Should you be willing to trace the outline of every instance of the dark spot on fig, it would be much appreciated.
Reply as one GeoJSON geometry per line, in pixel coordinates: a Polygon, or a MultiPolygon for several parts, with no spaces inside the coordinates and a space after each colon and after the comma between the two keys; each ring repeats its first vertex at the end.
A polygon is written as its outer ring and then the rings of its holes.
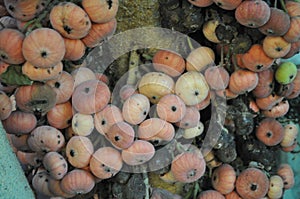
{"type": "Polygon", "coordinates": [[[119,136],[115,136],[114,139],[115,141],[119,141],[120,139],[120,137],[119,136]]]}
{"type": "Polygon", "coordinates": [[[63,27],[65,31],[69,34],[71,33],[72,29],[73,28],[68,27],[70,26],[64,25],[63,27]]]}
{"type": "Polygon", "coordinates": [[[252,191],[256,191],[257,189],[257,185],[255,184],[251,184],[250,190],[251,188],[252,191]]]}
{"type": "Polygon", "coordinates": [[[174,113],[177,109],[176,106],[172,106],[171,109],[174,113]]]}
{"type": "Polygon", "coordinates": [[[217,179],[217,177],[215,176],[213,176],[213,181],[216,181],[217,179]]]}
{"type": "Polygon", "coordinates": [[[87,86],[84,90],[85,93],[89,93],[90,90],[87,86]]]}
{"type": "Polygon", "coordinates": [[[9,4],[8,9],[13,12],[15,11],[15,8],[11,5],[10,6],[9,4]]]}
{"type": "Polygon", "coordinates": [[[271,29],[267,29],[266,32],[271,35],[272,34],[274,34],[274,31],[271,29]]]}
{"type": "Polygon", "coordinates": [[[110,9],[112,8],[112,2],[113,4],[112,0],[108,0],[106,1],[109,7],[107,8],[110,9]]]}
{"type": "Polygon", "coordinates": [[[48,150],[47,149],[43,149],[42,152],[44,153],[48,153],[48,150]]]}
{"type": "Polygon", "coordinates": [[[155,146],[159,144],[159,140],[155,140],[151,143],[153,143],[154,146],[155,144],[155,146]]]}
{"type": "Polygon", "coordinates": [[[261,70],[259,69],[263,68],[263,65],[258,65],[256,66],[257,70],[261,70]]]}
{"type": "Polygon", "coordinates": [[[2,54],[1,53],[1,58],[4,59],[8,59],[8,57],[6,55],[2,54]]]}
{"type": "Polygon", "coordinates": [[[47,54],[48,55],[46,51],[42,51],[41,54],[42,59],[43,58],[47,58],[47,54]]]}
{"type": "Polygon", "coordinates": [[[55,88],[59,88],[61,84],[59,83],[61,82],[55,82],[54,86],[55,88]]]}
{"type": "Polygon", "coordinates": [[[271,132],[267,132],[266,135],[268,138],[272,137],[272,133],[271,132]]]}
{"type": "Polygon", "coordinates": [[[72,148],[69,153],[71,157],[74,157],[75,156],[75,152],[72,148]]]}

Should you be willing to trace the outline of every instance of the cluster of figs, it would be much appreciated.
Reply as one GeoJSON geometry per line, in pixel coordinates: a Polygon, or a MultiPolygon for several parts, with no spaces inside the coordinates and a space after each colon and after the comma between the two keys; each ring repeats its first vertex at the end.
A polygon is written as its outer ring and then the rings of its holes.
{"type": "MultiPolygon", "coordinates": [[[[18,159],[24,168],[34,168],[29,182],[37,193],[51,197],[71,198],[77,195],[90,193],[95,187],[97,183],[113,177],[121,171],[132,172],[151,172],[166,167],[167,171],[160,175],[161,180],[170,183],[191,183],[196,182],[205,175],[210,175],[212,189],[203,191],[198,194],[197,199],[213,198],[217,199],[232,198],[257,199],[263,198],[278,199],[283,196],[284,190],[292,188],[295,182],[292,167],[287,164],[281,164],[271,173],[251,165],[245,169],[238,170],[228,163],[219,162],[212,151],[203,151],[193,140],[211,132],[205,132],[205,126],[201,121],[200,113],[211,106],[215,99],[231,100],[243,95],[248,95],[250,99],[249,108],[252,112],[262,115],[262,119],[253,131],[246,132],[244,137],[254,134],[257,139],[268,147],[281,147],[282,151],[291,152],[297,147],[298,127],[292,123],[283,125],[277,119],[286,115],[289,109],[288,100],[298,97],[300,93],[300,71],[293,62],[284,62],[281,58],[292,57],[299,49],[300,28],[300,3],[289,1],[284,2],[287,12],[271,7],[262,0],[200,0],[188,1],[195,6],[206,7],[215,4],[226,10],[235,10],[235,18],[241,25],[252,28],[257,28],[266,35],[262,43],[253,44],[246,53],[233,54],[229,61],[234,66],[234,71],[229,72],[223,64],[215,65],[216,55],[213,49],[207,46],[201,46],[191,50],[186,58],[170,50],[157,50],[147,71],[133,84],[125,84],[111,91],[109,87],[109,78],[103,74],[91,70],[83,64],[68,72],[64,68],[64,61],[77,61],[84,56],[87,48],[94,48],[115,32],[118,1],[82,0],[79,4],[63,2],[50,6],[51,2],[39,0],[12,1],[4,0],[0,5],[1,23],[8,22],[0,31],[0,72],[1,76],[0,99],[0,119],[18,159]],[[8,73],[10,69],[21,73],[23,78],[27,78],[26,85],[9,85],[3,81],[9,79],[8,73]],[[33,19],[43,15],[48,21],[43,19],[43,28],[36,24],[42,21],[33,19]]],[[[204,35],[208,40],[217,44],[222,43],[215,33],[219,21],[207,21],[203,28],[204,35]]],[[[151,199],[163,197],[152,194],[151,199]]]]}

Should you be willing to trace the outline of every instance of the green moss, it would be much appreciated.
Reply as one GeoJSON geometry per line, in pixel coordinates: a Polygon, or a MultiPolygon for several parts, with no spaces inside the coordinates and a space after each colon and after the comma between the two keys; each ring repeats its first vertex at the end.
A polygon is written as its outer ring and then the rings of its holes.
{"type": "Polygon", "coordinates": [[[148,174],[149,178],[149,182],[151,186],[152,187],[164,189],[170,192],[171,193],[181,195],[183,192],[184,183],[178,182],[172,183],[168,183],[160,179],[159,174],[158,174],[151,172],[148,174]]]}
{"type": "Polygon", "coordinates": [[[117,29],[117,33],[130,29],[131,29],[150,26],[160,26],[159,5],[159,4],[158,0],[146,0],[132,1],[120,0],[119,3],[119,7],[117,15],[117,23],[118,21],[117,29]]]}

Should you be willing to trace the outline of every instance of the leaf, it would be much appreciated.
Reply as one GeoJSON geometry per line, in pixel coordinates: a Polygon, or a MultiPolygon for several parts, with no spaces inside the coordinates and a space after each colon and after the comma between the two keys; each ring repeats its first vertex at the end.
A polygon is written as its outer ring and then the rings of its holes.
{"type": "Polygon", "coordinates": [[[32,80],[27,77],[27,76],[22,73],[22,66],[18,65],[10,65],[5,72],[0,75],[1,82],[2,82],[9,85],[16,85],[20,86],[25,85],[30,85],[34,82],[32,80]]]}

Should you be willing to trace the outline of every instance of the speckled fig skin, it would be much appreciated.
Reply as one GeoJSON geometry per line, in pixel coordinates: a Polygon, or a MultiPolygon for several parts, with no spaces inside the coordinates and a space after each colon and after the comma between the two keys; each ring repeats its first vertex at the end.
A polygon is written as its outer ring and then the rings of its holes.
{"type": "Polygon", "coordinates": [[[75,110],[83,114],[90,114],[95,113],[102,110],[109,102],[111,96],[111,92],[106,84],[98,80],[89,80],[79,84],[75,89],[72,95],[72,104],[75,110]]]}
{"type": "Polygon", "coordinates": [[[66,173],[67,173],[68,169],[68,164],[67,162],[62,155],[56,152],[49,152],[44,156],[43,161],[43,165],[49,173],[51,177],[58,180],[63,178],[66,173]]]}
{"type": "Polygon", "coordinates": [[[283,36],[288,30],[290,26],[290,17],[287,13],[280,9],[276,8],[270,8],[271,10],[270,18],[267,23],[260,27],[259,28],[259,32],[260,30],[263,34],[271,36],[283,36]]]}
{"type": "Polygon", "coordinates": [[[260,169],[254,168],[247,168],[241,172],[237,178],[236,183],[236,189],[238,193],[242,198],[247,199],[255,199],[264,197],[267,194],[269,186],[269,180],[265,173],[263,173],[260,169]]]}
{"type": "Polygon", "coordinates": [[[66,145],[66,154],[68,162],[74,167],[77,168],[82,168],[86,167],[89,163],[91,157],[94,152],[94,147],[91,141],[88,137],[82,136],[74,136],[70,138],[66,145]]]}
{"type": "Polygon", "coordinates": [[[174,90],[174,86],[175,84],[173,79],[169,76],[163,73],[159,72],[150,72],[143,75],[143,76],[140,80],[138,85],[138,89],[139,93],[144,95],[148,97],[151,103],[152,103],[156,104],[162,96],[172,93],[174,90]]]}
{"type": "Polygon", "coordinates": [[[180,121],[184,116],[186,113],[186,106],[182,100],[176,95],[172,94],[168,94],[168,95],[163,96],[159,101],[156,108],[156,111],[159,117],[162,119],[172,123],[180,121]]]}
{"type": "Polygon", "coordinates": [[[95,151],[90,160],[90,169],[92,173],[96,176],[101,179],[106,179],[110,178],[118,173],[121,169],[123,164],[121,156],[121,154],[119,151],[112,147],[101,147],[95,151]]]}
{"type": "Polygon", "coordinates": [[[49,19],[50,17],[50,22],[53,28],[56,30],[63,36],[70,39],[80,39],[87,35],[89,31],[91,28],[91,21],[86,12],[79,6],[71,2],[61,2],[55,6],[51,9],[49,19]]]}
{"type": "Polygon", "coordinates": [[[15,110],[17,111],[13,111],[8,118],[2,121],[4,128],[8,134],[13,134],[17,135],[28,134],[35,128],[37,124],[37,120],[36,116],[32,113],[22,112],[24,111],[15,110]]]}
{"type": "Polygon", "coordinates": [[[65,139],[61,131],[51,126],[47,125],[43,125],[35,128],[31,133],[29,138],[28,139],[28,144],[31,150],[36,151],[34,152],[46,153],[52,151],[59,151],[65,144],[65,139]]]}
{"type": "Polygon", "coordinates": [[[128,99],[127,98],[123,104],[122,111],[122,115],[125,121],[133,125],[135,125],[141,123],[147,116],[150,109],[150,102],[148,98],[145,95],[141,94],[133,94],[128,99]]]}
{"type": "Polygon", "coordinates": [[[233,10],[237,8],[239,6],[242,1],[243,0],[213,0],[215,4],[225,10],[233,10]]]}
{"type": "Polygon", "coordinates": [[[266,97],[270,95],[274,89],[274,72],[272,68],[259,72],[258,73],[258,83],[256,87],[252,90],[252,94],[257,98],[262,98],[266,97]]]}
{"type": "Polygon", "coordinates": [[[153,145],[149,142],[144,140],[136,140],[130,147],[122,151],[121,155],[123,160],[126,164],[134,166],[143,164],[147,162],[153,157],[155,153],[155,149],[153,145]]]}
{"type": "Polygon", "coordinates": [[[205,79],[204,75],[198,72],[194,71],[188,71],[180,76],[177,80],[175,84],[175,93],[183,100],[186,105],[195,105],[203,101],[207,96],[209,92],[209,87],[205,79]]]}
{"type": "Polygon", "coordinates": [[[283,140],[284,134],[284,129],[282,125],[278,121],[273,118],[266,118],[262,120],[256,129],[256,137],[267,146],[274,146],[278,144],[283,140]]]}
{"type": "Polygon", "coordinates": [[[253,72],[249,70],[241,69],[239,69],[237,70],[231,74],[229,82],[229,90],[234,93],[237,94],[244,94],[244,93],[252,91],[257,85],[258,83],[258,77],[257,73],[253,72]]]}
{"type": "Polygon", "coordinates": [[[235,13],[235,17],[238,22],[243,25],[247,27],[253,28],[257,28],[262,26],[267,23],[268,19],[269,21],[270,15],[271,13],[270,8],[267,3],[261,0],[255,0],[253,1],[244,1],[236,8],[235,13]]]}
{"type": "Polygon", "coordinates": [[[61,189],[68,194],[73,195],[81,194],[85,194],[89,192],[94,188],[95,184],[95,179],[93,175],[88,171],[81,169],[74,169],[66,174],[61,181],[61,189]]]}
{"type": "Polygon", "coordinates": [[[114,147],[118,149],[125,149],[131,146],[134,141],[135,132],[132,126],[126,122],[125,121],[121,121],[112,125],[108,133],[105,135],[107,139],[111,142],[114,147]]]}

